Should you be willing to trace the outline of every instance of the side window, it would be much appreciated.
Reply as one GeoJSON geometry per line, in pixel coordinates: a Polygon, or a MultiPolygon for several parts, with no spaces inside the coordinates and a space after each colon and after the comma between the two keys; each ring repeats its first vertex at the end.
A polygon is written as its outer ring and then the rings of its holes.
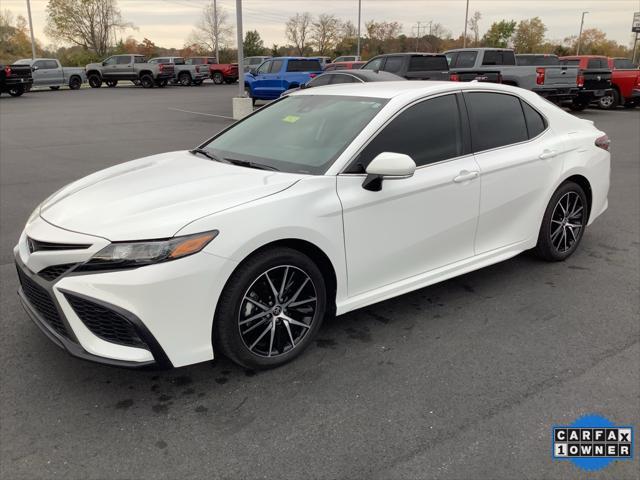
{"type": "Polygon", "coordinates": [[[522,108],[518,97],[506,94],[483,92],[473,92],[464,94],[470,117],[473,150],[477,152],[520,142],[528,139],[527,129],[522,108]]]}
{"type": "Polygon", "coordinates": [[[384,59],[384,57],[381,57],[373,59],[362,67],[362,69],[375,71],[381,69],[384,59]]]}
{"type": "Polygon", "coordinates": [[[455,66],[457,68],[470,68],[474,67],[477,55],[477,52],[471,51],[464,51],[459,53],[455,66]]]}
{"type": "Polygon", "coordinates": [[[110,57],[104,61],[103,64],[106,65],[115,65],[116,63],[116,57],[110,57]]]}
{"type": "Polygon", "coordinates": [[[274,63],[271,61],[270,61],[263,63],[257,70],[257,74],[263,74],[268,73],[272,63],[274,63]]]}
{"type": "Polygon", "coordinates": [[[524,112],[528,133],[530,139],[535,137],[542,133],[546,128],[546,123],[544,117],[537,111],[527,103],[521,100],[522,107],[524,112]]]}
{"type": "Polygon", "coordinates": [[[615,59],[613,60],[613,64],[615,69],[636,69],[638,66],[634,64],[631,60],[627,59],[622,59],[618,58],[620,59],[615,59]]]}
{"type": "Polygon", "coordinates": [[[279,73],[282,67],[283,61],[284,60],[275,60],[271,62],[271,66],[269,72],[272,73],[279,73]]]}
{"type": "Polygon", "coordinates": [[[445,55],[447,59],[447,62],[450,67],[455,67],[456,61],[458,56],[458,52],[453,52],[449,53],[446,53],[445,55]]]}
{"type": "Polygon", "coordinates": [[[33,63],[33,67],[38,67],[38,69],[47,69],[46,64],[44,60],[38,60],[33,63]]]}
{"type": "Polygon", "coordinates": [[[384,71],[393,73],[397,73],[401,70],[403,63],[403,57],[397,56],[388,56],[384,67],[384,71]]]}
{"type": "Polygon", "coordinates": [[[334,74],[336,75],[331,75],[332,79],[331,80],[331,84],[352,83],[354,83],[359,82],[353,76],[345,74],[334,74]]]}
{"type": "Polygon", "coordinates": [[[128,65],[131,61],[131,57],[127,56],[120,56],[115,58],[117,58],[117,64],[120,65],[128,65]]]}
{"type": "Polygon", "coordinates": [[[412,157],[417,166],[421,166],[456,157],[462,154],[463,146],[458,106],[455,95],[446,95],[423,101],[407,109],[390,122],[365,148],[361,153],[358,159],[361,168],[355,169],[360,171],[366,167],[372,159],[382,152],[394,152],[406,154],[412,157]]]}
{"type": "Polygon", "coordinates": [[[312,87],[316,87],[320,86],[327,85],[331,82],[332,75],[327,74],[323,74],[323,75],[318,76],[313,79],[309,82],[309,86],[312,87]]]}
{"type": "Polygon", "coordinates": [[[484,52],[484,55],[482,65],[515,65],[515,54],[511,51],[506,51],[490,50],[484,52]]]}
{"type": "Polygon", "coordinates": [[[45,63],[46,66],[44,67],[47,69],[57,69],[58,67],[58,65],[56,61],[54,60],[46,60],[45,63]]]}
{"type": "Polygon", "coordinates": [[[176,57],[173,59],[173,63],[177,65],[184,65],[185,63],[185,59],[181,57],[176,57]]]}
{"type": "Polygon", "coordinates": [[[138,56],[134,57],[134,63],[146,63],[146,58],[142,56],[138,56]]]}

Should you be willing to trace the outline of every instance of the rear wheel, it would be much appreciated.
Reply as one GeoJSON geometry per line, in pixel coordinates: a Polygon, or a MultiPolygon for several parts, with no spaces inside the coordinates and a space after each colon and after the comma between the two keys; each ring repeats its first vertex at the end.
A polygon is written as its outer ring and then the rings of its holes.
{"type": "Polygon", "coordinates": [[[8,90],[8,93],[13,97],[18,97],[24,94],[25,92],[25,87],[22,85],[17,85],[8,90]]]}
{"type": "Polygon", "coordinates": [[[143,88],[153,88],[154,84],[154,82],[153,77],[149,74],[145,74],[140,77],[140,84],[141,84],[143,88]]]}
{"type": "Polygon", "coordinates": [[[536,254],[541,258],[548,261],[562,261],[569,257],[577,248],[583,236],[588,218],[588,205],[586,195],[582,187],[573,182],[566,182],[558,188],[552,197],[547,207],[540,230],[537,245],[535,249],[536,254]]]}
{"type": "Polygon", "coordinates": [[[113,88],[117,86],[118,82],[117,80],[107,80],[105,83],[109,88],[113,88]]]}
{"type": "Polygon", "coordinates": [[[245,367],[263,369],[279,366],[298,356],[313,340],[325,316],[327,303],[325,282],[321,272],[315,263],[301,252],[288,248],[274,248],[254,255],[241,264],[228,281],[219,301],[214,324],[213,342],[216,350],[245,367]]]}
{"type": "Polygon", "coordinates": [[[222,73],[217,71],[213,73],[212,78],[213,82],[218,85],[223,83],[224,81],[224,77],[222,73]]]}
{"type": "Polygon", "coordinates": [[[614,89],[610,95],[601,96],[598,102],[600,108],[608,110],[609,109],[613,109],[617,107],[620,102],[620,97],[618,92],[614,89]]]}
{"type": "Polygon", "coordinates": [[[190,86],[192,81],[191,76],[188,72],[183,72],[179,74],[178,78],[178,82],[183,86],[190,86]]]}
{"type": "Polygon", "coordinates": [[[100,76],[96,74],[93,74],[88,77],[88,82],[91,88],[100,88],[102,85],[102,80],[100,76]]]}
{"type": "Polygon", "coordinates": [[[69,82],[69,88],[72,90],[77,90],[81,88],[82,82],[80,78],[78,77],[72,77],[69,82]]]}

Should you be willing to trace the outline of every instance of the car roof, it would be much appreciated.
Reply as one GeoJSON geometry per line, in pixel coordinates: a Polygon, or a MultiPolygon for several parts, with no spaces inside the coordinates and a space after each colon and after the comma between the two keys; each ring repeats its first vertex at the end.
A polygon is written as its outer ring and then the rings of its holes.
{"type": "Polygon", "coordinates": [[[516,87],[511,87],[507,85],[484,82],[462,82],[440,81],[391,81],[326,85],[321,88],[303,89],[291,95],[334,95],[388,99],[399,97],[412,97],[419,98],[427,95],[450,91],[478,90],[478,89],[512,93],[524,95],[523,90],[516,87]]]}

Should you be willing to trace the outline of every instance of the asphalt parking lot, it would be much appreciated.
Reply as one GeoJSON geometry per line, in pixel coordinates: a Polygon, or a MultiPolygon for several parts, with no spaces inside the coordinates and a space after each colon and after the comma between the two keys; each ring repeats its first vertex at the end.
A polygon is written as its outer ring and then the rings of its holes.
{"type": "MultiPolygon", "coordinates": [[[[577,253],[564,263],[546,264],[524,254],[506,262],[351,313],[325,323],[315,344],[296,361],[282,368],[265,372],[246,371],[223,359],[170,371],[134,371],[107,367],[72,359],[45,338],[19,305],[12,248],[30,212],[43,199],[68,182],[105,167],[142,156],[192,147],[230,123],[231,100],[238,86],[205,84],[201,87],[156,89],[127,88],[29,93],[20,98],[0,98],[0,254],[1,304],[0,475],[3,479],[348,478],[355,479],[452,478],[458,479],[583,478],[585,474],[570,463],[551,460],[551,425],[570,423],[583,414],[598,413],[619,424],[640,426],[640,110],[584,111],[579,116],[592,120],[612,138],[612,180],[608,211],[588,230],[577,253]]],[[[618,461],[588,478],[639,479],[637,437],[634,461],[618,461]]]]}

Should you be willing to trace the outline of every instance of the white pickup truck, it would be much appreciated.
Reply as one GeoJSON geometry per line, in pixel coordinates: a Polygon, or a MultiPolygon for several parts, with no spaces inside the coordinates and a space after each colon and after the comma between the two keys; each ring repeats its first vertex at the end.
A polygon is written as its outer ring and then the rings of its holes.
{"type": "Polygon", "coordinates": [[[33,83],[32,87],[48,87],[53,90],[57,90],[62,86],[67,86],[74,91],[78,89],[88,80],[83,67],[63,67],[57,59],[49,58],[38,58],[34,59],[21,59],[14,63],[24,65],[30,65],[32,70],[33,83]]]}

